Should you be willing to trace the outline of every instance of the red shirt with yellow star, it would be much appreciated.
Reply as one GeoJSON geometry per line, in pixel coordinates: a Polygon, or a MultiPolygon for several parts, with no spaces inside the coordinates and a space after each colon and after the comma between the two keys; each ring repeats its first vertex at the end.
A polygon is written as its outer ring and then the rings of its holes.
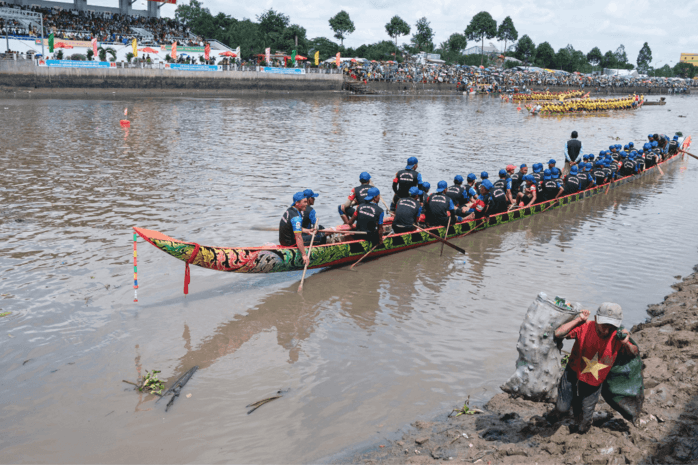
{"type": "Polygon", "coordinates": [[[614,363],[619,350],[622,346],[622,342],[615,337],[616,331],[611,332],[609,338],[603,339],[599,338],[596,330],[594,321],[589,321],[572,330],[567,336],[575,341],[568,364],[576,373],[579,380],[593,386],[600,386],[604,381],[614,363]]]}

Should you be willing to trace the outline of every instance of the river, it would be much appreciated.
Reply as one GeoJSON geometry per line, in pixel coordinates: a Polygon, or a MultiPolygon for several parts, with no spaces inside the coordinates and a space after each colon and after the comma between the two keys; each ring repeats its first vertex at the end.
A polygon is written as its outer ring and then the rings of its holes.
{"type": "Polygon", "coordinates": [[[563,160],[562,149],[572,130],[578,131],[586,152],[597,153],[611,144],[645,140],[648,132],[698,134],[695,97],[669,96],[667,106],[644,107],[640,111],[567,117],[532,117],[495,97],[370,97],[331,94],[305,97],[277,96],[222,99],[58,100],[0,100],[0,312],[12,312],[0,320],[0,390],[1,406],[0,443],[3,463],[308,463],[393,434],[417,418],[431,419],[460,404],[469,394],[475,403],[486,401],[514,371],[518,330],[528,305],[540,291],[582,302],[593,310],[606,300],[623,305],[626,327],[645,319],[646,304],[661,301],[677,275],[688,275],[698,258],[695,240],[698,161],[690,159],[671,164],[662,176],[654,174],[594,198],[453,241],[468,254],[432,245],[360,264],[355,273],[344,269],[310,272],[301,297],[296,292],[301,273],[250,276],[193,268],[189,296],[182,295],[184,264],[140,240],[138,244],[138,303],[133,303],[132,225],[157,230],[173,237],[208,245],[251,246],[277,241],[277,233],[254,229],[275,226],[295,192],[309,187],[320,193],[316,206],[322,225],[340,224],[336,209],[366,169],[385,195],[408,157],[417,156],[423,177],[434,186],[439,180],[487,169],[493,177],[503,165],[563,160]],[[156,369],[170,382],[196,364],[200,367],[170,411],[151,397],[135,393],[122,379],[134,381],[142,371],[156,369]],[[248,415],[245,406],[281,390],[289,393],[248,415]],[[119,127],[126,107],[132,127],[119,127]]]}

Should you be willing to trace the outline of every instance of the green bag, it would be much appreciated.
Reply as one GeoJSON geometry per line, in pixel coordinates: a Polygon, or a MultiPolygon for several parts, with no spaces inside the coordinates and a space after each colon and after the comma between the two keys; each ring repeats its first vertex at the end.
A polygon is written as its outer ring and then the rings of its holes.
{"type": "MultiPolygon", "coordinates": [[[[635,356],[621,352],[618,355],[615,362],[603,384],[601,393],[604,399],[613,409],[617,411],[627,420],[633,422],[638,418],[641,412],[644,401],[644,386],[642,372],[643,363],[639,354],[635,356]]],[[[637,346],[636,342],[631,337],[630,341],[637,346]]]]}

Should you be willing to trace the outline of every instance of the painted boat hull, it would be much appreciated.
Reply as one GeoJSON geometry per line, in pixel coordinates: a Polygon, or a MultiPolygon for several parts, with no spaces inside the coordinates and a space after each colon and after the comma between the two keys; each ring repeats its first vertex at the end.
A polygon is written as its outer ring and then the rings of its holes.
{"type": "MultiPolygon", "coordinates": [[[[205,246],[190,242],[179,241],[156,231],[133,227],[134,231],[141,237],[154,246],[180,260],[208,269],[241,273],[271,273],[303,270],[304,265],[301,255],[296,247],[254,247],[244,248],[205,246]],[[198,251],[192,260],[192,255],[198,248],[198,251]]],[[[479,220],[464,221],[450,226],[447,238],[456,238],[502,224],[508,223],[552,209],[556,209],[605,192],[608,188],[613,189],[656,171],[656,165],[640,174],[619,179],[614,182],[532,206],[498,214],[479,220]]],[[[371,244],[363,239],[354,241],[316,246],[312,248],[309,268],[313,269],[343,265],[355,262],[370,250],[371,244]]],[[[416,231],[392,235],[385,238],[384,244],[371,253],[369,259],[439,242],[426,233],[416,231]]],[[[435,227],[427,229],[443,238],[445,227],[435,227]]],[[[678,153],[660,164],[665,166],[679,158],[678,153]]],[[[690,145],[689,136],[681,147],[686,151],[690,145]]]]}

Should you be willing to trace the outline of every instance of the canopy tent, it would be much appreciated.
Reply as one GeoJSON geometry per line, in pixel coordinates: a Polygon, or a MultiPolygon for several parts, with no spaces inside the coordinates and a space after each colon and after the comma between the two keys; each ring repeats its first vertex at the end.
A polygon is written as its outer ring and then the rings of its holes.
{"type": "Polygon", "coordinates": [[[151,53],[156,54],[160,52],[154,49],[149,47],[144,47],[146,48],[140,49],[138,50],[145,53],[151,53]]]}
{"type": "Polygon", "coordinates": [[[220,55],[218,56],[231,57],[236,57],[238,56],[234,53],[230,51],[226,51],[218,54],[220,55]]]}

